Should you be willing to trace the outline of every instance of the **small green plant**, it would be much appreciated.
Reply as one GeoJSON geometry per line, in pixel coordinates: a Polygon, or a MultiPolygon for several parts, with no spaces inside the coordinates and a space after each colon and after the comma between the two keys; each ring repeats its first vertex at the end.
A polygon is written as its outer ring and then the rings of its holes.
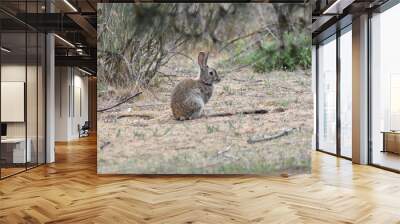
{"type": "Polygon", "coordinates": [[[234,93],[233,89],[229,86],[228,85],[224,85],[223,88],[224,92],[228,93],[228,95],[233,95],[234,93]]]}
{"type": "Polygon", "coordinates": [[[163,133],[160,133],[158,128],[157,128],[154,130],[152,130],[153,136],[156,137],[162,137],[168,134],[172,128],[170,127],[166,129],[165,129],[163,133]]]}
{"type": "Polygon", "coordinates": [[[139,131],[134,131],[133,133],[134,137],[141,139],[144,139],[145,135],[145,134],[139,131]]]}
{"type": "Polygon", "coordinates": [[[233,121],[229,120],[228,122],[229,128],[235,130],[236,128],[234,124],[233,125],[233,121]]]}
{"type": "Polygon", "coordinates": [[[153,87],[160,87],[160,86],[162,82],[162,78],[159,76],[155,76],[150,82],[150,86],[153,87]]]}
{"type": "Polygon", "coordinates": [[[99,159],[99,163],[105,163],[108,162],[104,159],[99,159]]]}
{"type": "Polygon", "coordinates": [[[239,93],[240,97],[241,96],[245,95],[248,91],[248,89],[244,88],[240,88],[239,93]]]}
{"type": "Polygon", "coordinates": [[[219,127],[217,126],[210,125],[206,124],[207,133],[210,134],[214,132],[218,132],[219,131],[219,127]]]}
{"type": "Polygon", "coordinates": [[[299,80],[296,82],[300,85],[305,87],[309,85],[308,82],[307,82],[304,80],[299,80]]]}
{"type": "Polygon", "coordinates": [[[236,131],[234,131],[234,136],[236,137],[240,137],[241,135],[241,133],[236,131]]]}
{"type": "Polygon", "coordinates": [[[97,92],[102,93],[107,91],[107,85],[105,83],[101,82],[100,81],[98,85],[97,83],[97,92]]]}
{"type": "Polygon", "coordinates": [[[233,101],[224,101],[224,104],[228,106],[232,106],[233,105],[233,101]]]}
{"type": "Polygon", "coordinates": [[[268,80],[264,80],[263,83],[264,84],[266,88],[270,88],[271,86],[271,82],[268,80]]]}
{"type": "Polygon", "coordinates": [[[301,34],[290,32],[285,32],[283,41],[280,43],[277,41],[271,41],[269,40],[262,43],[260,47],[244,56],[237,61],[240,63],[247,64],[251,64],[254,71],[258,73],[262,73],[277,70],[293,71],[297,68],[308,69],[311,67],[311,37],[305,33],[301,34]]]}
{"type": "MultiPolygon", "coordinates": [[[[236,121],[228,121],[227,124],[228,122],[228,126],[230,130],[233,130],[233,133],[235,137],[237,137],[241,136],[240,132],[237,130],[240,130],[241,124],[242,123],[240,123],[236,125],[236,121]]],[[[239,122],[241,122],[240,120],[239,122]]]]}
{"type": "Polygon", "coordinates": [[[287,108],[288,108],[290,101],[286,99],[287,100],[282,100],[277,103],[280,107],[287,108]]]}

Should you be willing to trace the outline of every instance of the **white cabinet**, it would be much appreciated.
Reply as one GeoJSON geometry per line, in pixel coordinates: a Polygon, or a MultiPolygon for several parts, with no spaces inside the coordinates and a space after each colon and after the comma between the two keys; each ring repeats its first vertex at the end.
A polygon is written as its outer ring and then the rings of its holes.
{"type": "Polygon", "coordinates": [[[1,144],[12,148],[12,163],[20,163],[31,162],[32,160],[32,155],[31,150],[32,146],[32,142],[30,138],[27,139],[26,143],[25,142],[25,138],[6,138],[8,139],[3,139],[1,140],[1,144]],[[25,145],[27,142],[26,152],[25,149],[25,145]]]}

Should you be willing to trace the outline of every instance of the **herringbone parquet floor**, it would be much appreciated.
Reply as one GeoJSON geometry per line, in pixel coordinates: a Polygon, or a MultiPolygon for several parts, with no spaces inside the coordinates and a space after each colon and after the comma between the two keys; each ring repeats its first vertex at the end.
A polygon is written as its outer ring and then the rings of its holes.
{"type": "Polygon", "coordinates": [[[10,178],[0,181],[0,223],[165,223],[337,223],[369,223],[373,224],[400,223],[400,175],[371,167],[354,165],[348,161],[320,153],[313,153],[312,174],[289,177],[217,176],[100,176],[96,176],[96,139],[92,137],[80,141],[57,145],[57,163],[40,167],[10,178]]]}

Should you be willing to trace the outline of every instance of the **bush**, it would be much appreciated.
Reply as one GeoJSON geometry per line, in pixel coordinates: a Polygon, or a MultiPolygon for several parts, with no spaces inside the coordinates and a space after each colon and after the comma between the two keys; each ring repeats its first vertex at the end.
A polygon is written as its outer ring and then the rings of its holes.
{"type": "Polygon", "coordinates": [[[286,32],[282,43],[280,43],[277,41],[264,41],[258,49],[252,51],[241,59],[239,61],[240,63],[251,64],[254,71],[260,73],[275,70],[279,70],[292,71],[298,68],[305,69],[309,69],[311,66],[311,36],[304,34],[298,34],[286,32]],[[281,48],[280,44],[284,44],[281,48]]]}

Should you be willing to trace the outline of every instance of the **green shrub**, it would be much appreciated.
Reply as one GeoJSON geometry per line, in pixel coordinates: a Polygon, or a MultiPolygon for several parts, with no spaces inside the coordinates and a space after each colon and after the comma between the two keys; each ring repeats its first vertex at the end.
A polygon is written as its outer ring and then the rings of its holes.
{"type": "MultiPolygon", "coordinates": [[[[279,41],[264,41],[258,49],[252,51],[243,57],[239,59],[238,63],[252,64],[252,67],[255,72],[261,73],[274,70],[281,70],[292,71],[298,68],[305,69],[309,69],[311,66],[311,36],[304,34],[298,34],[286,32],[284,35],[283,44],[281,48],[279,41]]],[[[239,48],[243,46],[241,43],[238,47],[239,48]]]]}

